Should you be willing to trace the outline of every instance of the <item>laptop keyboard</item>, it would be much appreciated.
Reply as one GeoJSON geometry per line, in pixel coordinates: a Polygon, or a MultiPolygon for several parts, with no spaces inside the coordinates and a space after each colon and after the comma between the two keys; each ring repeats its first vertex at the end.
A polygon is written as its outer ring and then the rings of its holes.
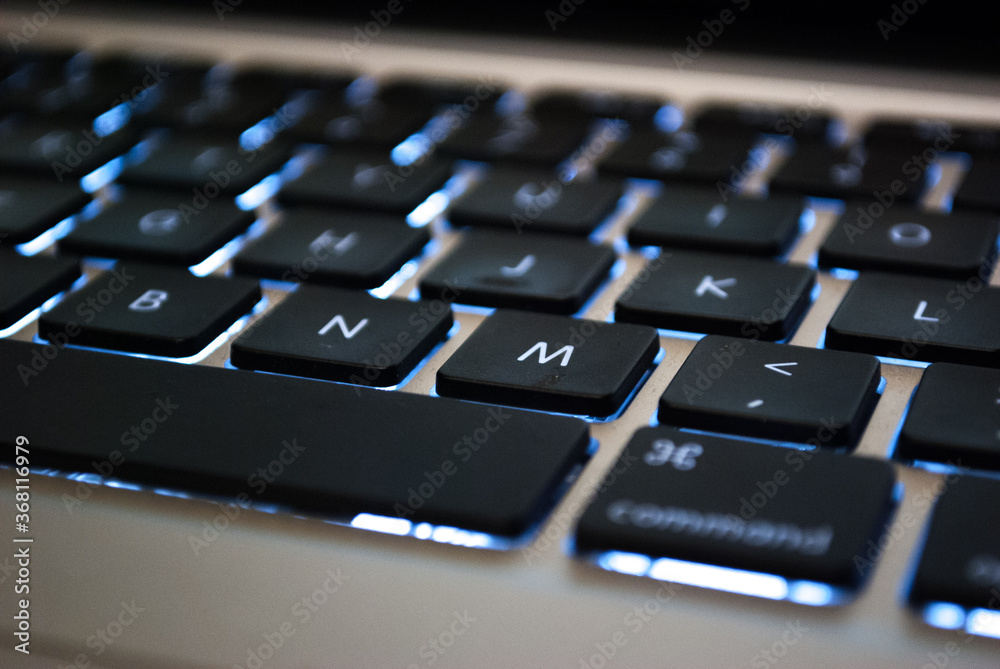
{"type": "Polygon", "coordinates": [[[492,83],[371,78],[57,53],[3,57],[0,87],[0,353],[7,415],[0,441],[31,434],[33,466],[151,489],[240,500],[255,469],[284,452],[287,472],[253,496],[253,504],[315,515],[357,527],[482,548],[525,545],[598,448],[592,428],[617,422],[665,357],[678,369],[614,466],[619,482],[592,500],[575,529],[575,554],[610,570],[716,588],[717,569],[739,570],[751,585],[734,591],[809,604],[841,603],[863,586],[869,573],[853,560],[886,534],[901,491],[887,459],[852,455],[882,395],[882,365],[930,364],[887,456],[899,467],[936,462],[963,484],[947,487],[933,518],[910,597],[915,606],[990,610],[1000,556],[1000,532],[977,513],[1000,497],[1000,390],[1000,289],[988,285],[998,251],[998,129],[878,120],[863,137],[839,141],[835,115],[711,104],[687,118],[665,100],[559,89],[525,97],[492,83]],[[818,295],[818,271],[852,282],[819,342],[789,345],[818,295]],[[788,260],[820,210],[842,215],[807,262],[788,260]],[[940,194],[941,164],[966,172],[956,188],[940,194]],[[407,386],[428,363],[437,371],[435,388],[407,386]]]}

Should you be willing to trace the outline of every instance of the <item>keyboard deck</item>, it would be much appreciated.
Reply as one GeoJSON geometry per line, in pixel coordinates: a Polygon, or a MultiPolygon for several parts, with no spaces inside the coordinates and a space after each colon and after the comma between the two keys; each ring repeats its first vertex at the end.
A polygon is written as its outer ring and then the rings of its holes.
{"type": "MultiPolygon", "coordinates": [[[[489,641],[463,647],[462,635],[529,635],[545,620],[574,621],[558,648],[532,641],[530,665],[649,664],[656,633],[676,639],[717,620],[753,667],[789,662],[836,666],[867,655],[879,666],[907,663],[879,648],[881,633],[910,648],[913,663],[943,655],[973,664],[997,651],[1000,537],[985,511],[1000,492],[1000,272],[996,271],[999,205],[982,184],[997,180],[997,125],[928,112],[935,126],[883,111],[861,92],[844,108],[803,81],[784,85],[764,109],[738,107],[693,84],[591,96],[594,85],[467,76],[432,79],[393,71],[223,66],[131,53],[53,51],[3,60],[0,168],[0,257],[4,418],[4,465],[17,467],[16,436],[27,436],[33,532],[88,551],[96,535],[114,537],[115,559],[99,566],[91,553],[78,573],[40,540],[40,575],[90,598],[98,623],[129,602],[150,612],[96,654],[78,610],[55,611],[59,595],[42,581],[36,637],[49,656],[107,662],[241,664],[264,642],[282,664],[323,663],[321,616],[348,638],[373,634],[347,612],[397,610],[380,634],[399,634],[397,664],[477,663],[489,641]],[[219,625],[225,640],[179,651],[145,617],[163,623],[185,611],[211,622],[236,606],[247,611],[247,624],[219,625]],[[149,565],[195,578],[163,577],[172,587],[135,591],[149,565]],[[283,585],[269,585],[263,606],[252,585],[266,563],[283,585]],[[244,582],[225,585],[226,572],[253,563],[244,582]],[[325,612],[316,595],[343,603],[325,612]],[[428,622],[400,627],[420,610],[428,622]]],[[[365,662],[366,643],[339,645],[345,667],[365,662]]]]}

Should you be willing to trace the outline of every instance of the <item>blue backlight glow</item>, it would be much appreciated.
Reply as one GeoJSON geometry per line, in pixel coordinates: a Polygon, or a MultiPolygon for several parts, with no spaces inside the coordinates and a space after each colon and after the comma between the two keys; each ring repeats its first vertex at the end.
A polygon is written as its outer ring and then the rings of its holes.
{"type": "Polygon", "coordinates": [[[940,602],[931,602],[924,607],[923,612],[923,617],[926,623],[937,628],[950,630],[959,629],[965,625],[966,617],[965,609],[955,604],[940,602]]]}
{"type": "Polygon", "coordinates": [[[945,602],[930,602],[924,605],[920,613],[925,623],[936,628],[948,630],[958,630],[963,629],[968,634],[978,636],[1000,639],[1000,611],[983,608],[976,608],[968,609],[957,604],[945,602]]]}
{"type": "Polygon", "coordinates": [[[437,191],[429,196],[426,200],[415,208],[407,217],[407,223],[412,227],[423,227],[427,225],[431,222],[447,208],[450,202],[449,196],[444,191],[437,191]]]}
{"type": "Polygon", "coordinates": [[[654,122],[656,126],[661,132],[670,133],[677,131],[683,123],[684,117],[683,111],[678,107],[671,105],[664,105],[658,109],[654,116],[654,122]]]}
{"type": "Polygon", "coordinates": [[[34,255],[43,250],[59,239],[67,235],[75,226],[75,217],[71,216],[58,223],[58,224],[31,240],[23,243],[16,247],[19,252],[24,255],[34,255]]]}
{"type": "Polygon", "coordinates": [[[993,610],[980,608],[976,608],[969,612],[966,621],[966,631],[972,634],[995,638],[1000,638],[1000,612],[993,610]]]}
{"type": "Polygon", "coordinates": [[[266,177],[260,182],[235,198],[236,205],[242,210],[247,211],[251,210],[257,207],[277,193],[282,183],[281,179],[277,174],[273,174],[266,177]]]}
{"type": "Polygon", "coordinates": [[[122,103],[103,113],[96,118],[92,125],[95,132],[102,137],[106,137],[120,129],[127,123],[131,116],[131,112],[127,103],[122,103]]]}
{"type": "Polygon", "coordinates": [[[601,555],[599,559],[599,563],[601,567],[607,570],[638,576],[644,576],[648,571],[653,561],[648,557],[643,555],[632,553],[614,551],[610,551],[601,555]]]}
{"type": "Polygon", "coordinates": [[[112,181],[121,173],[124,163],[123,157],[119,156],[81,178],[80,183],[82,189],[88,193],[94,193],[99,189],[112,181]]]}
{"type": "Polygon", "coordinates": [[[633,576],[640,576],[692,586],[779,601],[787,601],[814,607],[838,605],[848,601],[847,593],[827,584],[805,580],[789,580],[777,575],[668,558],[655,559],[641,554],[617,551],[608,551],[596,556],[596,564],[606,570],[633,576]]]}
{"type": "Polygon", "coordinates": [[[406,519],[363,513],[354,517],[350,522],[350,526],[361,529],[398,536],[409,536],[423,540],[429,540],[439,543],[466,547],[498,550],[508,548],[513,544],[510,540],[475,531],[464,530],[450,526],[434,525],[425,522],[414,525],[406,519]]]}
{"type": "Polygon", "coordinates": [[[794,602],[811,606],[827,606],[836,602],[836,591],[830,586],[826,584],[810,581],[794,581],[789,583],[788,594],[788,599],[794,602]]]}
{"type": "Polygon", "coordinates": [[[668,558],[660,558],[651,565],[647,575],[655,579],[765,598],[775,600],[785,599],[788,594],[788,584],[784,578],[773,575],[705,564],[701,564],[668,558]]]}
{"type": "Polygon", "coordinates": [[[351,521],[350,526],[371,531],[386,533],[400,536],[404,536],[410,534],[412,529],[412,523],[406,519],[381,516],[366,513],[362,513],[354,517],[351,521]]]}

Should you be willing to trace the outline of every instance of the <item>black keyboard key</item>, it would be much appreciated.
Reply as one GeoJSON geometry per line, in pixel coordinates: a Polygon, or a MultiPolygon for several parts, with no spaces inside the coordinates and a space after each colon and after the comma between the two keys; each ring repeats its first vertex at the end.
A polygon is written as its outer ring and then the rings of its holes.
{"type": "Polygon", "coordinates": [[[655,330],[647,327],[575,319],[563,316],[501,310],[488,317],[437,372],[437,392],[442,395],[477,401],[591,416],[604,417],[616,412],[651,365],[659,349],[659,339],[655,330]]]}
{"type": "Polygon", "coordinates": [[[289,131],[290,135],[304,141],[319,143],[353,143],[391,148],[425,127],[436,115],[453,113],[457,123],[471,115],[491,110],[502,91],[496,83],[487,81],[469,82],[444,80],[406,81],[391,82],[377,89],[367,80],[361,79],[348,86],[326,86],[310,101],[308,109],[289,131]]]}
{"type": "Polygon", "coordinates": [[[762,156],[751,150],[756,142],[752,137],[713,135],[701,135],[687,131],[666,134],[650,129],[638,129],[620,144],[600,163],[599,168],[604,173],[643,178],[670,180],[687,180],[729,183],[744,179],[749,172],[763,167],[766,163],[762,156]]]}
{"type": "Polygon", "coordinates": [[[106,59],[94,63],[82,71],[73,72],[62,81],[46,89],[31,91],[32,99],[24,109],[39,113],[90,121],[124,103],[127,109],[136,110],[137,101],[146,98],[170,73],[161,62],[151,59],[147,63],[142,60],[106,59]]]}
{"type": "Polygon", "coordinates": [[[505,161],[540,163],[554,165],[570,157],[583,143],[589,134],[591,123],[588,119],[575,116],[556,116],[538,117],[527,115],[503,116],[491,114],[477,114],[468,119],[465,124],[450,134],[438,147],[441,153],[465,159],[485,161],[505,161]]]}
{"type": "Polygon", "coordinates": [[[0,250],[0,330],[9,327],[34,309],[40,306],[49,298],[61,291],[69,288],[80,276],[80,264],[76,259],[39,256],[25,257],[8,250],[0,250]]]}
{"type": "Polygon", "coordinates": [[[944,483],[947,487],[936,503],[909,594],[910,603],[917,606],[940,602],[956,604],[970,609],[975,608],[996,609],[1000,590],[1000,482],[969,476],[947,478],[944,483]]]}
{"type": "Polygon", "coordinates": [[[593,119],[610,119],[627,121],[633,127],[648,127],[653,125],[657,114],[665,103],[657,98],[631,96],[609,91],[588,91],[552,90],[541,93],[531,101],[531,114],[540,117],[582,118],[593,119]]]}
{"type": "Polygon", "coordinates": [[[87,81],[89,66],[88,58],[83,54],[67,52],[36,52],[22,55],[7,62],[0,70],[0,112],[19,111],[44,114],[62,111],[65,103],[62,97],[71,84],[87,81]]]}
{"type": "Polygon", "coordinates": [[[692,127],[698,133],[729,134],[752,136],[763,133],[784,135],[802,141],[824,142],[830,134],[832,120],[828,115],[805,106],[795,109],[788,109],[764,105],[747,103],[734,106],[719,104],[715,104],[702,108],[693,120],[692,127]]]}
{"type": "Polygon", "coordinates": [[[217,194],[236,195],[244,192],[278,170],[292,156],[291,146],[277,139],[253,150],[242,149],[234,137],[225,142],[213,137],[187,134],[170,134],[162,137],[142,162],[132,164],[125,168],[117,179],[120,183],[143,186],[170,187],[185,189],[198,188],[211,198],[213,192],[217,194]]]}
{"type": "Polygon", "coordinates": [[[865,355],[727,338],[710,335],[699,341],[660,399],[659,418],[663,423],[712,431],[831,447],[852,446],[858,441],[878,398],[877,390],[880,383],[880,363],[876,358],[865,355]]]}
{"type": "Polygon", "coordinates": [[[724,201],[716,188],[667,186],[648,209],[640,215],[628,232],[628,242],[633,246],[679,247],[746,255],[777,256],[787,251],[798,233],[803,209],[802,198],[776,196],[765,200],[727,197],[724,201]]]}
{"type": "Polygon", "coordinates": [[[205,65],[172,61],[162,63],[155,61],[151,64],[133,60],[132,53],[121,56],[112,55],[105,61],[98,61],[95,68],[108,74],[121,70],[133,72],[139,67],[145,71],[148,67],[154,74],[143,87],[144,91],[136,91],[137,95],[130,97],[131,122],[141,127],[185,125],[197,125],[198,102],[211,89],[218,90],[221,85],[222,68],[211,68],[205,65]],[[185,107],[190,115],[185,118],[185,107]]]}
{"type": "Polygon", "coordinates": [[[779,264],[761,259],[683,251],[668,253],[651,262],[650,266],[617,301],[615,315],[617,321],[647,324],[659,328],[692,332],[717,334],[775,341],[783,339],[792,333],[806,311],[815,281],[815,271],[806,267],[779,264]]]}
{"type": "Polygon", "coordinates": [[[1000,151],[1000,128],[979,126],[955,125],[947,121],[931,120],[922,120],[914,122],[887,119],[874,122],[864,134],[864,144],[871,146],[888,146],[904,144],[928,146],[941,150],[967,152],[978,155],[1000,151]]]}
{"type": "MultiPolygon", "coordinates": [[[[801,451],[689,433],[660,427],[638,430],[613,468],[618,475],[613,486],[603,488],[582,516],[576,532],[576,551],[586,555],[612,551],[643,554],[654,559],[647,574],[659,579],[671,580],[671,562],[656,563],[658,557],[773,574],[792,580],[802,579],[853,589],[860,585],[867,573],[856,568],[856,556],[866,554],[868,541],[878,542],[894,508],[895,474],[887,462],[823,452],[801,451]]],[[[778,600],[795,593],[776,589],[769,595],[778,600]]]]}
{"type": "Polygon", "coordinates": [[[1000,289],[986,287],[978,277],[960,281],[863,272],[854,282],[827,328],[825,347],[924,362],[947,362],[994,367],[1000,366],[1000,289]]]}
{"type": "Polygon", "coordinates": [[[944,463],[965,467],[1000,470],[1000,370],[935,362],[926,369],[912,401],[895,449],[895,458],[944,463]]]}
{"type": "Polygon", "coordinates": [[[770,186],[774,192],[788,191],[810,196],[837,198],[863,197],[873,202],[876,193],[881,194],[879,201],[884,208],[897,201],[916,201],[927,189],[927,163],[919,154],[919,148],[879,147],[868,150],[858,147],[847,149],[832,148],[821,144],[801,144],[773,176],[770,186]]]}
{"type": "Polygon", "coordinates": [[[289,296],[232,343],[232,364],[237,367],[372,386],[389,386],[397,384],[446,336],[453,322],[451,309],[440,309],[430,302],[414,302],[396,299],[377,299],[365,293],[338,289],[302,286],[289,296]]]}
{"type": "Polygon", "coordinates": [[[448,217],[454,226],[477,226],[506,228],[520,232],[560,232],[584,236],[590,234],[614,208],[622,193],[622,183],[610,179],[598,178],[591,180],[581,177],[566,183],[562,182],[554,172],[526,171],[515,168],[499,168],[491,170],[482,182],[455,204],[448,217]]]}
{"type": "Polygon", "coordinates": [[[355,105],[339,90],[319,92],[302,116],[288,130],[289,136],[302,141],[317,143],[346,144],[363,144],[391,148],[422,128],[434,116],[437,104],[417,103],[388,104],[376,98],[355,105]]]}
{"type": "Polygon", "coordinates": [[[135,144],[136,136],[128,127],[103,135],[84,124],[64,123],[53,121],[25,120],[15,117],[9,117],[0,123],[0,170],[11,171],[21,174],[25,172],[37,173],[60,183],[66,181],[75,182],[125,152],[135,144]]]}
{"type": "Polygon", "coordinates": [[[431,79],[407,79],[389,80],[379,86],[375,97],[392,107],[431,105],[438,107],[445,105],[467,105],[472,108],[470,96],[480,102],[480,107],[484,110],[491,107],[504,92],[498,81],[482,78],[477,81],[443,78],[431,79]]]}
{"type": "Polygon", "coordinates": [[[67,296],[39,319],[39,337],[53,341],[66,332],[73,344],[170,357],[191,356],[203,349],[252,308],[262,297],[256,281],[240,278],[196,277],[184,270],[137,263],[118,263],[114,268],[92,279],[82,288],[67,296]]]}
{"type": "Polygon", "coordinates": [[[465,304],[570,314],[579,310],[608,274],[617,257],[610,247],[593,245],[581,240],[540,234],[534,235],[472,231],[422,278],[420,285],[421,296],[425,299],[444,299],[465,304]]]}
{"type": "MultiPolygon", "coordinates": [[[[217,66],[207,71],[196,68],[182,70],[165,78],[157,95],[157,103],[141,110],[134,117],[140,126],[162,126],[206,130],[224,131],[228,134],[245,130],[269,116],[274,115],[289,98],[295,79],[276,71],[256,71],[234,72],[225,66],[217,66]]],[[[277,127],[283,127],[279,119],[277,127]]]]}
{"type": "Polygon", "coordinates": [[[0,244],[18,244],[31,240],[61,221],[79,211],[92,200],[74,183],[59,184],[43,179],[31,179],[3,176],[0,180],[0,244]]]}
{"type": "Polygon", "coordinates": [[[296,179],[284,185],[278,195],[279,202],[295,205],[319,205],[349,207],[408,213],[444,184],[451,172],[450,163],[437,157],[428,157],[412,165],[402,166],[392,163],[386,152],[360,149],[344,150],[337,149],[326,155],[314,166],[296,179]]]}
{"type": "Polygon", "coordinates": [[[1000,212],[1000,157],[977,157],[973,158],[971,166],[961,182],[954,196],[953,203],[956,209],[982,209],[994,212],[1000,212]]]}
{"type": "MultiPolygon", "coordinates": [[[[227,498],[251,493],[257,501],[347,522],[363,512],[516,538],[526,532],[549,511],[564,481],[585,459],[590,445],[587,424],[576,419],[283,376],[230,370],[66,349],[25,386],[15,373],[0,375],[4,420],[0,420],[0,443],[12,445],[17,434],[31,434],[33,467],[92,473],[94,462],[115,461],[113,478],[149,487],[227,498]],[[115,450],[123,431],[164,405],[173,411],[135,447],[115,450]],[[247,477],[283,453],[294,459],[264,491],[247,488],[247,477]],[[447,482],[424,496],[420,492],[439,477],[447,482]]],[[[21,342],[0,341],[0,369],[11,370],[30,366],[41,347],[21,342]]],[[[10,464],[14,451],[11,446],[0,459],[10,464]]]]}
{"type": "Polygon", "coordinates": [[[981,271],[987,272],[995,260],[1000,223],[995,215],[959,212],[948,214],[924,212],[901,204],[887,209],[880,216],[872,217],[862,203],[850,203],[820,249],[818,257],[820,266],[863,270],[872,269],[959,278],[967,278],[981,271]]]}
{"type": "MultiPolygon", "coordinates": [[[[106,56],[95,61],[90,69],[86,86],[73,91],[66,112],[88,116],[105,112],[124,103],[133,118],[159,103],[166,80],[183,76],[182,71],[193,66],[183,66],[175,61],[167,61],[154,55],[116,54],[106,56]]],[[[198,68],[199,73],[204,74],[204,68],[198,68]]]]}
{"type": "Polygon", "coordinates": [[[176,192],[142,189],[129,189],[117,195],[117,199],[90,220],[80,222],[72,232],[58,242],[60,251],[81,255],[109,258],[133,258],[191,266],[203,260],[247,228],[254,221],[254,213],[239,209],[232,201],[221,198],[210,199],[202,192],[176,192]]]}
{"type": "Polygon", "coordinates": [[[238,273],[281,281],[322,283],[352,288],[374,288],[381,285],[400,269],[405,262],[417,255],[431,239],[426,228],[410,228],[401,215],[379,214],[316,209],[291,209],[283,212],[280,224],[244,249],[233,259],[233,267],[238,273]]]}

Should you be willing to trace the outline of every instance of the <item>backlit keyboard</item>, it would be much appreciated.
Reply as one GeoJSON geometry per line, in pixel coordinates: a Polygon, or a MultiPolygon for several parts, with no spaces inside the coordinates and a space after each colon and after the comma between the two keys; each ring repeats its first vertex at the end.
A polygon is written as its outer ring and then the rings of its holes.
{"type": "Polygon", "coordinates": [[[498,82],[438,81],[184,63],[139,56],[37,52],[0,61],[0,340],[3,464],[12,466],[16,439],[28,435],[34,469],[87,482],[228,500],[243,507],[314,516],[357,528],[477,548],[527,550],[570,490],[589,488],[570,531],[573,555],[611,571],[815,606],[846,603],[866,585],[905,493],[898,473],[919,465],[946,474],[909,592],[909,601],[932,623],[975,620],[974,633],[1000,636],[1000,528],[981,512],[1000,500],[1000,292],[996,278],[1000,169],[996,128],[872,119],[866,132],[843,139],[836,113],[818,112],[793,125],[788,109],[718,104],[684,110],[665,99],[557,89],[526,95],[498,82]],[[892,439],[865,437],[875,419],[895,425],[892,439]],[[592,460],[612,432],[623,450],[592,460]],[[909,411],[880,407],[888,396],[909,411]],[[926,366],[911,403],[906,393],[926,366]]]}

